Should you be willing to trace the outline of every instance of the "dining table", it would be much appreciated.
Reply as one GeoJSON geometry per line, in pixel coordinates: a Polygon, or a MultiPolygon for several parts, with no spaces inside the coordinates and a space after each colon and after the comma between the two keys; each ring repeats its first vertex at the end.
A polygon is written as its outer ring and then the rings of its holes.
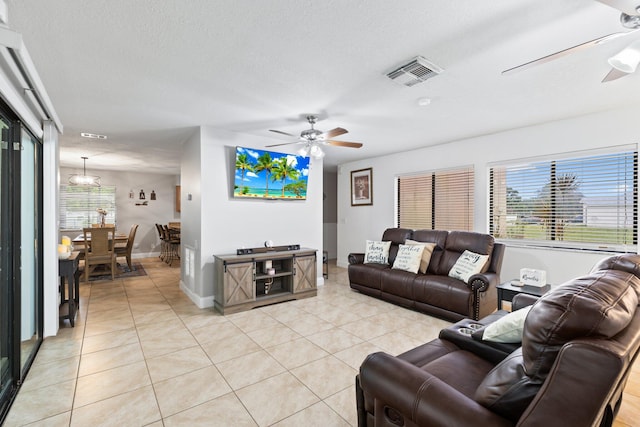
{"type": "MultiPolygon", "coordinates": [[[[115,241],[116,244],[121,243],[126,243],[128,239],[128,234],[127,234],[120,232],[115,232],[115,236],[109,239],[115,241]]],[[[74,244],[79,243],[84,243],[84,234],[79,234],[81,235],[76,236],[72,241],[74,244]]],[[[87,240],[90,241],[91,239],[90,233],[88,233],[87,236],[87,240]]]]}

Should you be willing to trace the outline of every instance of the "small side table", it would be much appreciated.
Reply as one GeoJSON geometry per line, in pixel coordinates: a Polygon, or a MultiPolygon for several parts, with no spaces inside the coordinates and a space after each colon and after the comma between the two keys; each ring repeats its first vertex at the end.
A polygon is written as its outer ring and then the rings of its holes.
{"type": "Polygon", "coordinates": [[[78,270],[79,258],[79,251],[73,251],[68,259],[59,259],[60,293],[61,297],[59,311],[59,319],[69,319],[71,327],[75,327],[75,317],[77,309],[79,306],[79,283],[80,275],[78,270]]]}
{"type": "Polygon", "coordinates": [[[519,293],[523,293],[535,296],[541,296],[548,292],[551,288],[550,283],[542,287],[530,286],[525,285],[523,286],[518,286],[512,285],[512,281],[508,281],[497,286],[497,295],[498,299],[497,303],[498,307],[498,311],[502,309],[502,302],[505,301],[511,302],[514,296],[519,293]]]}

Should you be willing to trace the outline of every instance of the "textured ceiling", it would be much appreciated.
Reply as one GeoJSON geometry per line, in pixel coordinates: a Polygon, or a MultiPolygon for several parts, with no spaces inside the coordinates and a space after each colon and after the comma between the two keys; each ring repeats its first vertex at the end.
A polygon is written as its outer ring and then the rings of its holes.
{"type": "Polygon", "coordinates": [[[324,164],[330,167],[348,161],[417,148],[594,112],[639,104],[640,72],[606,84],[599,83],[610,68],[605,60],[640,36],[636,33],[513,75],[501,75],[504,69],[621,29],[618,11],[593,0],[516,0],[405,0],[397,3],[383,0],[135,0],[7,0],[10,27],[21,33],[66,130],[61,137],[61,165],[81,167],[81,155],[89,156],[88,168],[178,173],[181,145],[199,125],[263,137],[265,145],[287,142],[286,138],[267,131],[277,129],[296,134],[309,127],[301,116],[318,112],[325,118],[316,125],[321,131],[340,126],[350,131],[340,139],[365,143],[362,149],[328,147],[324,164]],[[385,77],[385,72],[420,54],[445,70],[442,74],[412,88],[401,87],[385,77]],[[79,138],[82,131],[108,135],[107,141],[79,138]],[[416,104],[420,97],[431,97],[431,104],[423,108],[416,104]]]}

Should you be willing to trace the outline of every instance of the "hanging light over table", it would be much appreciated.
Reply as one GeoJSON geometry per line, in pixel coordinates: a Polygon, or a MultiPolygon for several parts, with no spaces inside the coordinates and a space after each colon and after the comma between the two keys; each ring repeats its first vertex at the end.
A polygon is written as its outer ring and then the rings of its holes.
{"type": "Polygon", "coordinates": [[[101,186],[100,181],[100,176],[88,175],[86,173],[86,161],[89,157],[82,157],[83,161],[83,175],[78,174],[74,174],[70,175],[68,181],[70,185],[84,186],[99,187],[101,186]]]}

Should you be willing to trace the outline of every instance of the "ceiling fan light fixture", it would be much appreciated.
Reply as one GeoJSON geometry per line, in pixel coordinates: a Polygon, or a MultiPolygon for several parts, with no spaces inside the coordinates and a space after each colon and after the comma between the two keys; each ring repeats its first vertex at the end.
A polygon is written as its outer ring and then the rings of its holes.
{"type": "Polygon", "coordinates": [[[321,148],[321,147],[316,144],[312,144],[309,151],[310,155],[317,159],[322,159],[325,155],[324,151],[321,148]]]}
{"type": "Polygon", "coordinates": [[[640,63],[640,40],[637,40],[614,56],[608,59],[608,63],[614,68],[625,73],[634,73],[640,63]]]}
{"type": "Polygon", "coordinates": [[[298,150],[298,154],[301,156],[306,157],[309,155],[310,148],[308,145],[304,145],[298,150]]]}
{"type": "MultiPolygon", "coordinates": [[[[631,29],[636,29],[640,28],[640,15],[630,15],[623,12],[620,17],[620,21],[623,27],[631,29]]],[[[637,9],[636,7],[636,12],[640,13],[640,5],[637,9]]]]}

